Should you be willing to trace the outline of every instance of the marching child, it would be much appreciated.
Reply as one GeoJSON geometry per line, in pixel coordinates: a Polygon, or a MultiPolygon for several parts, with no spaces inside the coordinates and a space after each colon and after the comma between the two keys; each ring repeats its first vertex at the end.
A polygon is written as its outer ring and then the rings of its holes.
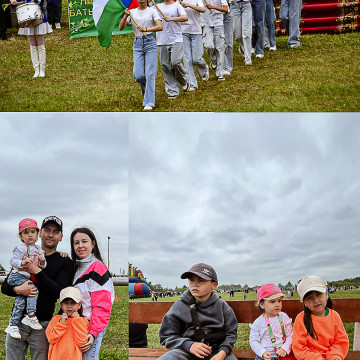
{"type": "Polygon", "coordinates": [[[211,266],[203,263],[193,265],[188,272],[181,274],[182,279],[188,279],[189,289],[185,292],[180,300],[175,303],[164,317],[162,321],[159,333],[161,344],[172,350],[158,358],[164,360],[189,359],[210,357],[214,360],[237,360],[232,353],[232,348],[236,341],[238,323],[233,311],[226,302],[220,299],[213,291],[217,288],[218,284],[217,274],[211,266]]]}
{"type": "Polygon", "coordinates": [[[84,338],[89,334],[89,322],[82,314],[81,302],[82,298],[80,291],[74,287],[66,287],[60,293],[60,309],[57,315],[54,316],[50,322],[46,330],[46,335],[50,344],[48,358],[48,360],[59,360],[61,359],[82,360],[82,353],[79,347],[85,343],[84,338]]]}
{"type": "Polygon", "coordinates": [[[300,297],[300,301],[304,303],[304,311],[297,316],[294,324],[293,347],[294,354],[297,360],[320,360],[324,359],[333,360],[343,360],[347,355],[349,348],[349,341],[340,317],[338,313],[332,310],[332,302],[327,291],[327,283],[316,275],[308,276],[301,280],[297,286],[297,290],[300,297]]]}
{"type": "Polygon", "coordinates": [[[156,40],[158,47],[161,66],[165,84],[165,89],[169,99],[176,99],[179,95],[179,82],[185,92],[190,89],[190,84],[187,72],[182,62],[184,54],[184,47],[181,26],[181,22],[189,20],[184,9],[179,3],[172,0],[165,0],[164,2],[157,5],[158,10],[163,14],[162,19],[163,31],[159,32],[156,40]]]}
{"type": "Polygon", "coordinates": [[[284,295],[282,293],[280,288],[273,284],[265,284],[258,290],[257,297],[258,305],[263,314],[257,318],[251,326],[250,337],[250,345],[252,349],[256,354],[256,360],[264,359],[265,360],[269,360],[281,358],[291,353],[291,349],[293,329],[292,330],[291,320],[286,313],[282,312],[282,302],[284,295]]]}
{"type": "Polygon", "coordinates": [[[182,6],[183,6],[188,17],[188,21],[181,23],[182,27],[182,33],[184,45],[184,64],[189,76],[190,84],[189,92],[195,90],[199,87],[195,76],[193,67],[195,64],[198,74],[203,81],[207,81],[209,77],[209,68],[204,59],[203,58],[203,52],[204,52],[202,40],[202,31],[200,21],[200,13],[204,13],[205,11],[202,0],[188,0],[185,2],[181,2],[182,6]]]}
{"type": "Polygon", "coordinates": [[[228,12],[228,5],[227,0],[208,0],[206,6],[206,10],[202,17],[201,22],[203,26],[203,42],[211,61],[210,65],[212,69],[216,69],[216,75],[219,81],[225,80],[224,73],[224,63],[225,41],[223,18],[223,14],[228,12]]]}
{"type": "Polygon", "coordinates": [[[123,30],[126,24],[129,23],[131,17],[135,20],[131,22],[135,37],[133,47],[133,57],[134,61],[133,74],[135,80],[140,83],[142,93],[144,97],[143,102],[144,111],[151,111],[155,106],[155,85],[158,66],[157,57],[157,48],[155,39],[153,32],[163,30],[162,23],[158,14],[155,8],[147,6],[147,0],[138,0],[139,7],[131,10],[127,9],[125,10],[124,15],[119,24],[119,29],[123,30]]]}
{"type": "MultiPolygon", "coordinates": [[[[33,78],[41,77],[45,77],[46,53],[44,35],[53,31],[47,20],[43,4],[45,0],[26,0],[26,3],[39,3],[41,11],[43,20],[40,24],[32,27],[20,27],[18,34],[21,35],[27,35],[29,40],[31,58],[33,66],[35,72],[33,78]]],[[[18,6],[18,2],[15,0],[11,0],[11,4],[14,6],[18,6]]]]}
{"type": "MultiPolygon", "coordinates": [[[[23,267],[36,261],[41,269],[46,268],[46,262],[44,252],[35,242],[37,241],[39,230],[38,226],[35,220],[29,218],[25,218],[19,222],[19,236],[22,243],[14,248],[13,252],[13,256],[10,261],[12,268],[7,281],[10,286],[19,286],[30,279],[34,281],[29,273],[22,269],[23,267]]],[[[11,337],[21,339],[21,337],[18,326],[20,322],[30,327],[35,330],[43,330],[36,316],[37,295],[33,297],[26,297],[22,295],[17,295],[15,298],[12,314],[10,320],[9,325],[5,330],[11,337]],[[25,308],[27,314],[21,321],[25,308]]],[[[32,283],[30,286],[34,286],[32,283]]]]}

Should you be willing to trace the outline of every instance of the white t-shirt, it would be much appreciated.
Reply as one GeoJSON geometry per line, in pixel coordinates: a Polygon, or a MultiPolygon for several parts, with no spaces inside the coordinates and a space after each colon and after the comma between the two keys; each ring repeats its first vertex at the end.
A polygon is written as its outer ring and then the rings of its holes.
{"type": "MultiPolygon", "coordinates": [[[[157,34],[157,40],[156,38],[157,45],[170,45],[179,42],[183,42],[182,33],[181,23],[177,21],[166,22],[159,14],[162,20],[163,30],[157,34]]],[[[170,5],[165,5],[164,3],[156,4],[164,14],[165,16],[170,17],[179,17],[187,14],[184,9],[178,2],[174,2],[174,3],[170,5]]]]}
{"type": "MultiPolygon", "coordinates": [[[[206,25],[211,26],[218,26],[223,25],[223,14],[225,13],[214,9],[211,9],[212,13],[210,13],[210,10],[204,4],[205,8],[205,12],[201,16],[201,22],[202,26],[206,25]]],[[[208,4],[210,4],[219,7],[227,6],[228,8],[228,4],[226,0],[207,0],[208,4]]]]}
{"type": "MultiPolygon", "coordinates": [[[[267,351],[271,353],[272,357],[276,357],[273,346],[264,316],[260,315],[254,322],[251,326],[250,337],[250,345],[252,349],[258,356],[262,357],[263,353],[267,351]]],[[[291,320],[286,313],[280,312],[279,314],[284,324],[286,339],[284,344],[282,329],[279,321],[277,317],[269,318],[270,325],[274,336],[276,341],[275,345],[277,349],[283,348],[288,354],[292,343],[293,328],[292,330],[291,320]]]]}
{"type": "MultiPolygon", "coordinates": [[[[132,9],[131,8],[130,12],[132,16],[136,21],[139,25],[148,28],[148,27],[152,27],[155,25],[156,21],[160,19],[158,12],[155,7],[150,8],[148,6],[146,9],[142,10],[138,9],[140,8],[132,9]]],[[[130,16],[126,19],[128,23],[132,22],[131,23],[133,31],[136,37],[140,37],[143,36],[143,33],[139,31],[136,25],[131,20],[130,16]]],[[[151,34],[151,32],[146,32],[146,34],[151,34]]]]}
{"type": "MultiPolygon", "coordinates": [[[[185,8],[184,8],[186,13],[188,16],[188,21],[184,22],[181,23],[182,27],[182,33],[193,34],[202,34],[201,24],[200,21],[200,15],[201,13],[189,7],[185,8]]],[[[205,7],[202,0],[184,0],[184,2],[189,3],[195,6],[205,7]]]]}

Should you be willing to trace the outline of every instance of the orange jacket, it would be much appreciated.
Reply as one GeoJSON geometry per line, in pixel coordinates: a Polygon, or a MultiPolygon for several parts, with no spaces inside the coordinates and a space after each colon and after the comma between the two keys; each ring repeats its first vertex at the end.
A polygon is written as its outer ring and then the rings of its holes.
{"type": "Polygon", "coordinates": [[[50,322],[46,330],[46,335],[50,344],[48,356],[48,360],[82,360],[82,353],[79,346],[85,343],[83,340],[89,332],[89,323],[86,318],[78,316],[66,319],[66,322],[60,322],[61,315],[55,315],[50,322]]]}
{"type": "Polygon", "coordinates": [[[347,354],[349,349],[349,341],[340,317],[338,313],[330,309],[329,310],[329,314],[325,317],[319,317],[311,315],[313,326],[318,336],[318,340],[313,339],[308,333],[304,325],[304,312],[301,312],[295,319],[293,335],[293,344],[292,346],[294,354],[297,360],[323,360],[321,359],[333,360],[338,359],[343,360],[347,354]]]}

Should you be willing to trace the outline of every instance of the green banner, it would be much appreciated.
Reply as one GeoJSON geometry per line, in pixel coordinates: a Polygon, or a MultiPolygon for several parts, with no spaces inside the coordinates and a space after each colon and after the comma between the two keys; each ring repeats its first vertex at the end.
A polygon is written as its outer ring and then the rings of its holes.
{"type": "MultiPolygon", "coordinates": [[[[98,35],[97,29],[96,29],[92,15],[93,1],[91,0],[69,0],[68,5],[69,28],[70,34],[70,38],[89,37],[97,37],[98,35]]],[[[130,25],[126,26],[124,30],[119,31],[118,25],[119,27],[120,17],[112,32],[112,35],[116,35],[128,33],[132,32],[132,28],[130,25]]]]}

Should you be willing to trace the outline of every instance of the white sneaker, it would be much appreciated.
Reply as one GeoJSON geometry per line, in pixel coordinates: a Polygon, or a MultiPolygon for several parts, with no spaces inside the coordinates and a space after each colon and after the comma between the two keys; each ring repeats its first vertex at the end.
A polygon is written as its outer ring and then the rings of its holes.
{"type": "Polygon", "coordinates": [[[206,74],[202,77],[202,80],[205,82],[209,80],[209,68],[207,65],[207,70],[206,74]]]}
{"type": "Polygon", "coordinates": [[[218,81],[224,81],[225,79],[225,77],[223,76],[218,76],[218,81]]]}
{"type": "Polygon", "coordinates": [[[187,85],[182,86],[184,92],[188,91],[190,88],[190,82],[189,81],[185,84],[187,85]]]}
{"type": "Polygon", "coordinates": [[[195,91],[198,90],[194,87],[190,87],[188,91],[195,91]]]}
{"type": "Polygon", "coordinates": [[[17,339],[21,339],[21,335],[19,331],[19,328],[17,326],[13,325],[14,326],[9,325],[5,330],[6,333],[8,334],[12,337],[17,339]]]}
{"type": "Polygon", "coordinates": [[[277,49],[276,45],[272,46],[268,49],[271,51],[276,51],[277,49]]]}
{"type": "Polygon", "coordinates": [[[245,64],[247,66],[251,66],[252,64],[252,62],[250,61],[246,61],[245,64]]]}
{"type": "Polygon", "coordinates": [[[178,95],[168,95],[168,99],[172,100],[177,98],[180,96],[178,95]]]}
{"type": "Polygon", "coordinates": [[[256,58],[264,58],[264,55],[262,54],[256,54],[256,58]]]}
{"type": "Polygon", "coordinates": [[[231,75],[231,72],[225,70],[224,73],[225,76],[231,75]]]}
{"type": "Polygon", "coordinates": [[[57,29],[61,29],[61,25],[58,21],[58,23],[55,23],[55,28],[57,29]]]}
{"type": "Polygon", "coordinates": [[[251,48],[251,54],[254,54],[255,52],[255,48],[251,48]]]}
{"type": "Polygon", "coordinates": [[[211,61],[210,64],[211,69],[215,70],[217,67],[217,65],[212,63],[211,61]]]}
{"type": "Polygon", "coordinates": [[[146,111],[152,111],[153,109],[154,108],[148,105],[147,105],[145,106],[144,106],[143,110],[146,111]]]}
{"type": "Polygon", "coordinates": [[[28,326],[35,330],[41,330],[43,329],[38,320],[36,316],[30,317],[27,314],[21,321],[23,324],[28,326]]]}

